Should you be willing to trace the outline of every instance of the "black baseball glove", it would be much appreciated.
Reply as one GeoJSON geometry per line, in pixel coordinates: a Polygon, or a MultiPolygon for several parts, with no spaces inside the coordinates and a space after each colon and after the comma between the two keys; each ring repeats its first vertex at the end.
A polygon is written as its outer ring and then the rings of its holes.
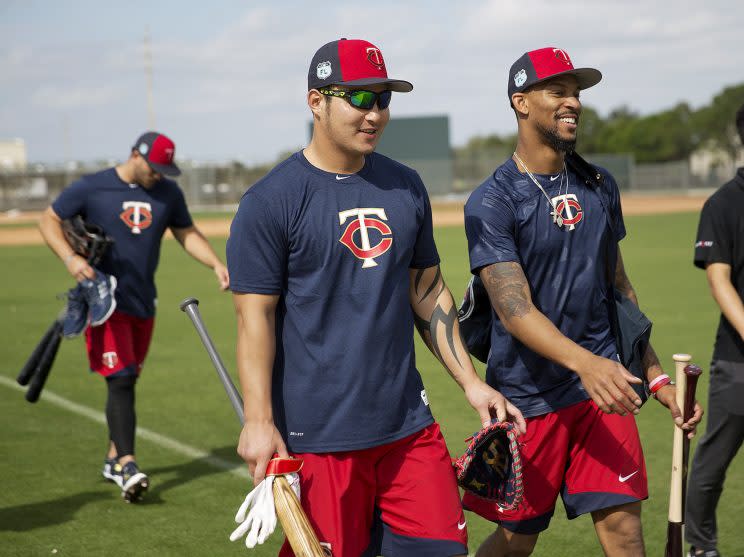
{"type": "Polygon", "coordinates": [[[522,468],[516,431],[512,423],[494,421],[492,424],[482,429],[471,437],[466,452],[453,463],[459,485],[464,489],[481,498],[495,502],[504,510],[514,510],[520,505],[523,495],[522,468]]]}
{"type": "Polygon", "coordinates": [[[95,266],[101,259],[109,247],[114,241],[111,237],[107,236],[101,227],[96,224],[85,222],[81,215],[77,215],[69,219],[62,221],[62,228],[65,238],[75,252],[86,259],[90,265],[95,266]]]}

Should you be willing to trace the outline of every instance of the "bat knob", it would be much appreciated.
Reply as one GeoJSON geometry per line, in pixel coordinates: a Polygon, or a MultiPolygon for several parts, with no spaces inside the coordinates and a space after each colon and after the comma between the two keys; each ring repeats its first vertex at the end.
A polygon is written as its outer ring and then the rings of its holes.
{"type": "Polygon", "coordinates": [[[690,354],[678,353],[673,355],[673,360],[676,362],[687,362],[691,361],[692,357],[690,354]]]}
{"type": "Polygon", "coordinates": [[[701,375],[702,371],[700,367],[695,364],[688,364],[684,369],[684,373],[688,376],[696,376],[694,377],[701,375]]]}
{"type": "Polygon", "coordinates": [[[199,303],[198,299],[191,297],[185,299],[181,302],[179,306],[181,310],[185,312],[187,308],[191,305],[198,305],[199,303]]]}

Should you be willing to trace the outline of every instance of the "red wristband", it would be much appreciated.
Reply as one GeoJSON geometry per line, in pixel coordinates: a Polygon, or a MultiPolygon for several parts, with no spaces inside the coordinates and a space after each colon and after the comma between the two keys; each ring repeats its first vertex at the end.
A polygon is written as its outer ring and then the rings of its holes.
{"type": "Polygon", "coordinates": [[[665,374],[660,375],[650,382],[649,387],[650,393],[654,394],[660,390],[663,387],[671,383],[671,378],[665,374]]]}

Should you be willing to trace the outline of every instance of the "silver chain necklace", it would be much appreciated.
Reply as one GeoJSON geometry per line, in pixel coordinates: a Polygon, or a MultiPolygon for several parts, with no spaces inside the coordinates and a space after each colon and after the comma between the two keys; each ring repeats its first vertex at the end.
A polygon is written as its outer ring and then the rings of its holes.
{"type": "MultiPolygon", "coordinates": [[[[562,228],[564,223],[564,219],[559,213],[553,200],[548,195],[544,189],[523,161],[515,151],[513,154],[517,161],[524,169],[530,178],[539,189],[545,197],[552,210],[550,214],[554,223],[560,228],[562,228]]],[[[568,192],[568,182],[566,166],[564,162],[560,175],[561,179],[558,190],[559,198],[561,195],[561,188],[563,187],[564,179],[565,177],[565,196],[568,192]]]]}

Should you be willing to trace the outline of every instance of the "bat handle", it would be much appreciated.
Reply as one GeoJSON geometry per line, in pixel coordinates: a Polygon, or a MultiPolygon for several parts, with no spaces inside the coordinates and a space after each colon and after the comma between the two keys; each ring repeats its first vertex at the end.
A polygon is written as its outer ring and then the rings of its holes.
{"type": "Polygon", "coordinates": [[[198,308],[199,301],[195,298],[187,298],[179,305],[180,309],[188,315],[192,322],[201,340],[204,345],[217,372],[233,408],[241,424],[244,422],[243,407],[243,402],[241,397],[235,386],[230,379],[229,375],[215,346],[209,335],[198,308]]]}

